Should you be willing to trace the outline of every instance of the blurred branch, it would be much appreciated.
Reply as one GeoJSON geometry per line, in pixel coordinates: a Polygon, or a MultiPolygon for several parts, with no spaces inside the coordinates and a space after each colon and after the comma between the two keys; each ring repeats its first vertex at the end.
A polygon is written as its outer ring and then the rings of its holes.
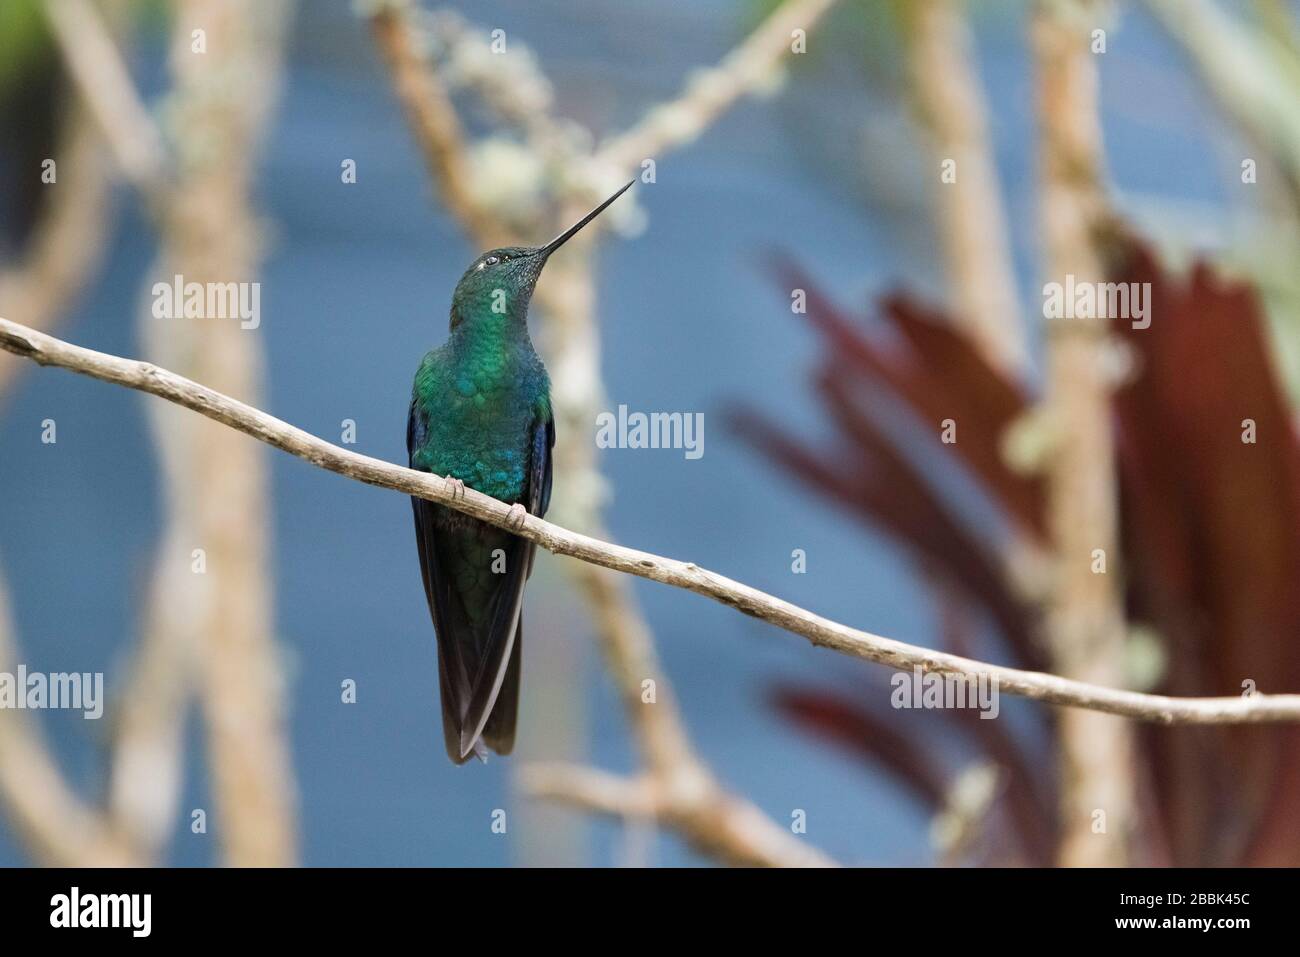
{"type": "Polygon", "coordinates": [[[988,361],[1013,377],[1023,372],[1028,360],[1011,256],[1010,243],[980,77],[971,50],[972,42],[960,0],[922,0],[901,5],[906,27],[908,66],[916,111],[929,136],[933,169],[929,175],[938,176],[941,162],[953,161],[955,181],[943,181],[935,191],[937,206],[937,234],[945,259],[951,307],[958,320],[966,325],[988,361]]]}
{"type": "Polygon", "coordinates": [[[753,33],[716,66],[696,72],[676,99],[653,107],[638,124],[605,143],[597,152],[596,159],[599,164],[621,170],[692,142],[739,99],[771,87],[774,72],[792,51],[795,30],[810,31],[837,0],[787,0],[775,9],[753,33]]]}
{"type": "MultiPolygon", "coordinates": [[[[286,866],[297,860],[296,795],[284,717],[285,688],[275,641],[268,534],[271,526],[268,456],[213,425],[162,408],[152,410],[157,443],[163,452],[170,520],[158,553],[150,606],[151,644],[160,660],[154,666],[193,661],[197,666],[190,676],[200,697],[224,860],[234,866],[286,866]],[[190,550],[196,546],[204,550],[204,574],[193,574],[190,550]]],[[[168,110],[177,153],[176,188],[159,214],[162,238],[152,277],[183,276],[186,282],[254,282],[263,251],[251,185],[260,138],[278,93],[284,30],[290,7],[286,0],[180,0],[173,29],[171,64],[174,82],[168,110]],[[206,32],[207,53],[194,55],[190,32],[198,25],[206,32]]],[[[141,338],[150,356],[181,366],[217,386],[256,398],[263,391],[263,340],[234,324],[217,321],[165,323],[143,313],[141,338]]],[[[167,735],[169,729],[154,723],[155,734],[167,735]]]]}
{"type": "Polygon", "coordinates": [[[1296,107],[1300,76],[1300,59],[1294,50],[1294,38],[1276,37],[1250,27],[1222,11],[1216,3],[1206,0],[1145,0],[1148,7],[1173,38],[1179,42],[1198,71],[1206,87],[1237,125],[1246,131],[1254,142],[1267,149],[1283,170],[1294,203],[1300,210],[1300,113],[1296,107]]]}
{"type": "MultiPolygon", "coordinates": [[[[158,406],[150,411],[163,471],[167,518],[143,621],[144,634],[136,653],[111,755],[110,805],[137,843],[156,853],[165,839],[180,791],[184,712],[190,694],[201,692],[226,858],[233,865],[287,865],[295,858],[294,791],[283,722],[267,569],[267,483],[264,456],[224,431],[158,406]],[[197,576],[188,566],[196,542],[206,552],[206,574],[197,576]]],[[[170,156],[122,61],[107,23],[89,0],[45,0],[54,33],[80,94],[130,182],[145,200],[163,235],[152,276],[184,275],[188,281],[251,279],[261,254],[250,184],[257,138],[276,96],[285,2],[180,0],[172,38],[172,114],[177,155],[170,156]],[[193,52],[191,30],[201,24],[211,49],[200,56],[193,52]]],[[[146,353],[244,395],[259,393],[262,361],[256,340],[229,326],[191,323],[165,327],[145,317],[140,332],[146,353]]]]}
{"type": "Polygon", "coordinates": [[[651,773],[664,781],[678,780],[702,780],[708,774],[695,756],[668,683],[664,679],[650,630],[638,610],[629,613],[630,591],[622,577],[593,565],[583,565],[578,578],[594,616],[597,632],[603,637],[602,648],[651,773]],[[655,681],[654,701],[645,701],[642,682],[648,679],[655,681]]]}
{"type": "MultiPolygon", "coordinates": [[[[62,119],[48,201],[18,263],[0,273],[0,309],[23,316],[36,328],[52,327],[69,307],[102,257],[109,224],[110,178],[102,161],[100,141],[81,102],[71,104],[62,119]]],[[[6,710],[0,717],[0,798],[35,861],[54,866],[115,866],[144,864],[147,859],[119,828],[115,817],[82,802],[66,784],[34,720],[22,712],[6,710]]],[[[0,671],[12,673],[19,659],[4,581],[0,577],[0,671]]],[[[0,362],[0,399],[4,398],[21,365],[8,354],[0,362]]]]}
{"type": "MultiPolygon", "coordinates": [[[[1104,685],[1122,683],[1126,629],[1116,581],[1120,556],[1115,454],[1111,434],[1110,386],[1105,372],[1106,325],[1104,319],[1075,319],[1048,323],[1048,409],[1057,439],[1048,466],[1048,511],[1055,566],[1048,612],[1049,641],[1054,670],[1069,678],[1104,685]],[[1110,565],[1099,573],[1092,568],[1098,551],[1110,565]]],[[[1102,138],[1097,100],[1098,76],[1083,7],[1044,2],[1035,10],[1031,30],[1038,83],[1042,182],[1041,211],[1046,253],[1046,275],[1053,281],[1105,282],[1105,273],[1092,239],[1104,211],[1102,138]]],[[[1057,857],[1065,865],[1120,866],[1127,861],[1127,836],[1133,827],[1134,808],[1131,728],[1109,717],[1083,712],[1065,712],[1059,720],[1062,842],[1057,857]],[[1098,831],[1096,814],[1104,813],[1106,824],[1098,831]]]]}
{"type": "Polygon", "coordinates": [[[840,653],[903,670],[988,676],[1002,692],[1048,703],[1125,716],[1162,724],[1252,724],[1270,722],[1300,722],[1300,694],[1257,694],[1239,697],[1181,698],[1121,690],[1042,673],[999,666],[900,642],[834,622],[780,599],[696,565],[602,541],[526,514],[521,526],[513,522],[509,505],[469,488],[457,495],[440,476],[410,469],[340,448],[237,400],[151,364],[88,350],[0,317],[0,348],[42,365],[54,366],[166,399],[322,468],[358,481],[436,502],[527,538],[551,552],[696,593],[840,653]]]}
{"type": "MultiPolygon", "coordinates": [[[[728,862],[764,866],[830,866],[833,862],[783,829],[748,802],[726,792],[695,754],[657,657],[652,636],[624,578],[606,569],[583,563],[577,574],[592,610],[610,672],[615,680],[648,767],[639,784],[628,788],[625,798],[641,794],[650,796],[649,813],[622,813],[623,817],[649,817],[678,831],[693,845],[728,862]],[[654,680],[654,696],[647,700],[643,681],[654,680]]],[[[538,789],[536,775],[520,782],[536,796],[564,800],[565,787],[577,789],[576,795],[588,790],[583,781],[613,780],[597,771],[584,772],[588,777],[565,782],[563,768],[545,765],[553,769],[544,779],[550,787],[538,789]]],[[[565,803],[582,803],[571,796],[565,803]]]]}
{"type": "Polygon", "coordinates": [[[652,774],[630,779],[579,766],[554,763],[537,763],[525,767],[520,773],[522,789],[534,796],[627,821],[648,821],[669,825],[700,852],[739,866],[817,867],[834,866],[833,862],[784,831],[747,801],[739,800],[706,782],[697,782],[701,786],[673,787],[652,774]]]}
{"type": "MultiPolygon", "coordinates": [[[[55,157],[56,181],[45,188],[50,190],[49,199],[17,265],[0,272],[0,309],[9,314],[22,316],[31,327],[48,330],[66,310],[102,257],[109,224],[110,178],[104,168],[99,138],[80,103],[72,104],[64,120],[55,157]]],[[[0,398],[4,397],[20,365],[6,355],[0,362],[0,398]]]]}
{"type": "Polygon", "coordinates": [[[117,49],[110,29],[95,4],[87,0],[46,0],[45,9],[58,45],[79,92],[97,121],[123,173],[143,195],[152,196],[166,183],[170,169],[162,138],[139,96],[117,49]]]}
{"type": "MultiPolygon", "coordinates": [[[[112,825],[111,819],[81,802],[66,786],[35,724],[24,712],[7,708],[0,711],[0,798],[7,806],[18,833],[37,861],[46,866],[118,867],[144,864],[127,840],[112,825]]],[[[0,672],[13,674],[17,666],[12,624],[4,584],[0,580],[0,672]]]]}
{"type": "Polygon", "coordinates": [[[448,91],[435,70],[429,69],[420,44],[420,35],[411,22],[409,4],[396,0],[386,0],[372,16],[370,21],[375,39],[389,66],[394,89],[407,114],[410,125],[423,152],[426,163],[441,191],[443,201],[452,214],[473,237],[479,247],[486,249],[500,246],[504,239],[495,219],[475,200],[466,152],[467,144],[448,91]]]}

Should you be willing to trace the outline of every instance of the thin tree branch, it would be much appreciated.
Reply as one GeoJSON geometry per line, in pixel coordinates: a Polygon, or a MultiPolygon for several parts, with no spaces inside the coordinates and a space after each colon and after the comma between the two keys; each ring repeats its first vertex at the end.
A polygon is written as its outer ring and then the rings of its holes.
{"type": "Polygon", "coordinates": [[[1001,692],[1048,703],[1109,713],[1161,724],[1255,724],[1269,722],[1300,722],[1300,694],[1258,694],[1240,697],[1186,698],[1144,694],[978,661],[893,640],[826,619],[786,601],[696,565],[605,542],[526,514],[521,525],[513,523],[509,505],[468,488],[458,496],[441,476],[413,470],[338,447],[262,411],[154,365],[80,347],[0,317],[0,348],[42,365],[54,366],[164,398],[322,468],[358,481],[436,502],[515,533],[554,553],[697,593],[842,654],[904,670],[989,676],[1001,692]]]}

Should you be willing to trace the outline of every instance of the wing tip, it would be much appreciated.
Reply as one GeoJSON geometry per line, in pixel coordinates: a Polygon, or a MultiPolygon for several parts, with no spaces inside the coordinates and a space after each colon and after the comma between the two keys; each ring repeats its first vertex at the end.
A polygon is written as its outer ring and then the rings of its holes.
{"type": "Polygon", "coordinates": [[[487,763],[487,750],[481,738],[481,733],[472,735],[467,731],[461,731],[459,738],[460,762],[465,762],[472,756],[478,758],[481,763],[487,763]]]}

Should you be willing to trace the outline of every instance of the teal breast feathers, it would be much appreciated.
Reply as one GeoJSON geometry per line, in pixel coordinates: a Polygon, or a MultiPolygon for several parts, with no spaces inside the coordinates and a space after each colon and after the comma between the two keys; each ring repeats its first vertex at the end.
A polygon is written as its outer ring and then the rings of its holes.
{"type": "Polygon", "coordinates": [[[513,373],[494,363],[487,368],[432,369],[419,390],[421,403],[427,415],[428,433],[418,463],[434,473],[456,477],[472,488],[510,503],[522,498],[528,464],[528,439],[538,403],[513,373]]]}

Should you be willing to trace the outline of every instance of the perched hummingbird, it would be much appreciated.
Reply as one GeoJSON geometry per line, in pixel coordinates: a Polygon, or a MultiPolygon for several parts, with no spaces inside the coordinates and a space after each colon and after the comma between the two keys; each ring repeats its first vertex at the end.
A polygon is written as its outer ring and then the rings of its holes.
{"type": "MultiPolygon", "coordinates": [[[[478,257],[458,282],[451,301],[449,341],[424,357],[414,379],[407,429],[409,467],[446,476],[456,494],[468,486],[511,505],[512,519],[522,528],[525,512],[542,517],[548,508],[552,481],[551,451],[555,440],[548,375],[527,331],[527,313],[532,293],[548,257],[626,191],[635,179],[545,246],[496,248],[478,257]]],[[[503,756],[511,752],[515,739],[520,676],[522,598],[536,546],[514,534],[435,503],[413,497],[416,537],[426,598],[436,632],[444,739],[449,758],[460,765],[473,754],[485,759],[484,744],[503,756]]]]}

